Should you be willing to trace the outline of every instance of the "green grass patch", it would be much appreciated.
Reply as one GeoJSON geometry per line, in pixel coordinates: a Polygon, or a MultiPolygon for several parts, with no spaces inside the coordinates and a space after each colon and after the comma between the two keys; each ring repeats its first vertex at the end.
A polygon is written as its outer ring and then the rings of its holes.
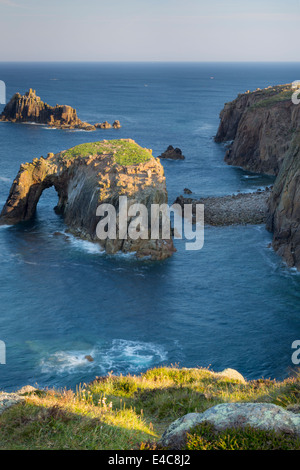
{"type": "Polygon", "coordinates": [[[271,96],[263,99],[251,106],[251,109],[263,108],[274,105],[275,104],[280,102],[285,101],[291,100],[294,90],[290,89],[284,89],[278,93],[271,96]]]}
{"type": "Polygon", "coordinates": [[[65,151],[60,154],[60,158],[63,160],[68,160],[78,158],[86,158],[90,156],[105,155],[111,155],[117,164],[126,166],[135,165],[148,161],[153,157],[150,151],[141,147],[134,142],[122,140],[111,140],[109,141],[104,141],[81,144],[77,146],[65,151]]]}

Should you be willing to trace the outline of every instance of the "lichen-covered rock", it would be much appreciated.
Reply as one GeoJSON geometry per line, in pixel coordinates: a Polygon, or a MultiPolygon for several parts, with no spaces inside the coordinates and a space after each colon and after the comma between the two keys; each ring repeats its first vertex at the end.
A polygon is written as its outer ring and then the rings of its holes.
{"type": "Polygon", "coordinates": [[[167,447],[173,449],[180,449],[184,443],[186,438],[186,434],[194,427],[204,422],[210,422],[216,429],[221,431],[227,428],[242,428],[249,425],[253,428],[263,430],[273,430],[279,432],[283,432],[300,436],[300,416],[284,409],[276,405],[268,403],[223,403],[208,409],[202,413],[190,413],[180,418],[171,424],[164,433],[159,443],[163,447],[167,447]]]}
{"type": "MultiPolygon", "coordinates": [[[[102,204],[110,204],[115,207],[117,214],[117,227],[119,227],[119,196],[127,196],[128,207],[136,203],[144,204],[151,215],[151,204],[167,204],[168,200],[164,170],[159,160],[154,158],[150,150],[142,148],[130,139],[85,143],[57,154],[49,153],[47,158],[36,158],[30,163],[22,164],[18,174],[10,190],[8,198],[0,216],[0,224],[13,224],[31,219],[35,212],[37,204],[42,193],[46,188],[53,186],[56,190],[59,198],[56,211],[62,214],[70,232],[80,237],[100,244],[108,253],[125,252],[136,252],[138,257],[148,257],[152,259],[163,259],[172,255],[175,250],[172,239],[151,239],[150,234],[147,239],[118,238],[101,240],[97,237],[96,228],[100,218],[96,214],[98,206],[102,204]]],[[[128,217],[127,224],[128,226],[135,217],[128,217]]]]}
{"type": "Polygon", "coordinates": [[[0,392],[0,415],[7,409],[14,405],[18,404],[24,401],[25,397],[18,393],[12,393],[0,392]]]}
{"type": "Polygon", "coordinates": [[[220,114],[220,123],[218,131],[215,137],[215,142],[231,142],[225,156],[225,160],[228,164],[238,166],[254,172],[277,175],[286,153],[292,141],[294,133],[300,126],[300,106],[295,106],[292,102],[291,98],[293,91],[292,84],[286,84],[241,94],[234,100],[226,104],[220,114]]]}

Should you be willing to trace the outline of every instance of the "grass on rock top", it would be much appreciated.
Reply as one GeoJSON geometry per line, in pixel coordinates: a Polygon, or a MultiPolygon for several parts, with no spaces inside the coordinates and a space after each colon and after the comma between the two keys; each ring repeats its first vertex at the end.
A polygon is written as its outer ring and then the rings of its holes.
{"type": "Polygon", "coordinates": [[[152,153],[148,150],[139,146],[139,145],[133,142],[129,142],[124,140],[112,140],[108,141],[104,141],[81,144],[66,151],[61,153],[61,157],[63,160],[68,159],[74,159],[79,157],[84,158],[91,156],[112,154],[114,159],[117,164],[126,166],[137,165],[149,161],[152,157],[152,153]]]}
{"type": "Polygon", "coordinates": [[[293,94],[295,90],[294,90],[290,88],[286,88],[269,97],[265,97],[261,100],[251,106],[251,109],[254,109],[267,107],[279,102],[291,100],[293,94]]]}

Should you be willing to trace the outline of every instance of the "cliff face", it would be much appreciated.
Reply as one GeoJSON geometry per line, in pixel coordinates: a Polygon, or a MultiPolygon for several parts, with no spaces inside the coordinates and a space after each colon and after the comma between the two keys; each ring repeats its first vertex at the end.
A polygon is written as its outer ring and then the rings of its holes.
{"type": "Polygon", "coordinates": [[[220,123],[215,142],[225,142],[232,141],[225,155],[225,160],[228,164],[241,167],[250,171],[273,175],[277,175],[286,153],[292,141],[295,130],[300,127],[300,107],[293,104],[291,98],[293,91],[291,85],[281,85],[239,95],[234,101],[226,104],[220,114],[220,123]]]}
{"type": "Polygon", "coordinates": [[[273,247],[285,260],[289,266],[295,266],[300,270],[300,174],[300,129],[296,134],[285,158],[275,182],[269,201],[269,209],[267,219],[267,228],[274,233],[273,242],[273,247]]]}
{"type": "MultiPolygon", "coordinates": [[[[22,164],[18,174],[12,186],[7,200],[0,217],[0,224],[13,224],[33,218],[38,201],[44,189],[54,186],[58,194],[58,204],[56,210],[63,214],[65,221],[71,232],[78,236],[100,244],[108,253],[125,252],[136,252],[138,257],[148,256],[154,259],[163,259],[172,255],[175,250],[172,239],[166,240],[160,239],[156,240],[146,239],[114,239],[99,240],[96,233],[96,228],[100,218],[95,215],[98,206],[105,203],[111,204],[116,208],[117,216],[117,227],[119,223],[119,196],[127,196],[128,207],[135,203],[145,204],[150,215],[150,205],[167,203],[167,196],[166,185],[163,167],[157,159],[153,158],[150,150],[140,148],[135,142],[128,139],[124,140],[106,141],[83,144],[57,154],[48,154],[47,158],[34,159],[31,163],[22,164]]],[[[127,221],[127,228],[133,218],[129,217],[127,221]]]]}
{"type": "Polygon", "coordinates": [[[52,127],[64,129],[81,129],[89,131],[97,130],[95,128],[111,128],[109,127],[121,128],[119,121],[114,121],[113,127],[106,123],[98,123],[96,126],[82,121],[78,118],[76,110],[69,106],[65,105],[57,105],[53,107],[42,101],[38,95],[37,97],[35,90],[31,89],[23,95],[16,93],[5,107],[0,117],[0,121],[23,122],[32,122],[46,125],[52,127]],[[120,125],[116,127],[115,123],[120,125]]]}

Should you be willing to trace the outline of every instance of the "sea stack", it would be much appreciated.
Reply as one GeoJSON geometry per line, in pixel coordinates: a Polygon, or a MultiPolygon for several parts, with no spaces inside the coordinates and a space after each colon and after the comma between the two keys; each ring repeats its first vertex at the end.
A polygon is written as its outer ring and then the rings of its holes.
{"type": "MultiPolygon", "coordinates": [[[[139,203],[147,207],[148,213],[151,217],[151,204],[167,204],[168,198],[164,170],[159,160],[153,157],[151,150],[142,148],[132,140],[125,139],[82,144],[57,154],[49,153],[47,158],[36,158],[30,163],[22,164],[10,190],[9,195],[0,217],[0,224],[13,224],[31,219],[34,215],[40,196],[45,189],[52,186],[56,189],[59,198],[56,211],[62,214],[70,232],[77,236],[99,244],[105,249],[107,253],[113,254],[120,251],[124,253],[134,252],[138,258],[146,257],[156,260],[168,258],[175,252],[172,239],[151,239],[150,234],[147,239],[120,238],[101,240],[97,237],[96,228],[100,218],[96,214],[98,206],[102,204],[110,204],[116,209],[117,219],[117,224],[119,228],[119,196],[127,196],[128,208],[134,204],[139,203]]],[[[135,217],[131,215],[126,222],[128,226],[135,217]]]]}
{"type": "MultiPolygon", "coordinates": [[[[87,131],[94,131],[96,128],[107,129],[112,127],[107,121],[93,125],[82,121],[78,118],[76,110],[70,106],[66,105],[61,105],[51,106],[43,102],[39,96],[37,96],[35,90],[29,89],[30,90],[23,95],[17,93],[14,95],[5,107],[0,117],[0,121],[6,121],[22,123],[26,123],[27,122],[48,125],[46,126],[62,129],[79,129],[87,131]]],[[[119,121],[115,121],[113,127],[116,128],[121,128],[119,121]]]]}

